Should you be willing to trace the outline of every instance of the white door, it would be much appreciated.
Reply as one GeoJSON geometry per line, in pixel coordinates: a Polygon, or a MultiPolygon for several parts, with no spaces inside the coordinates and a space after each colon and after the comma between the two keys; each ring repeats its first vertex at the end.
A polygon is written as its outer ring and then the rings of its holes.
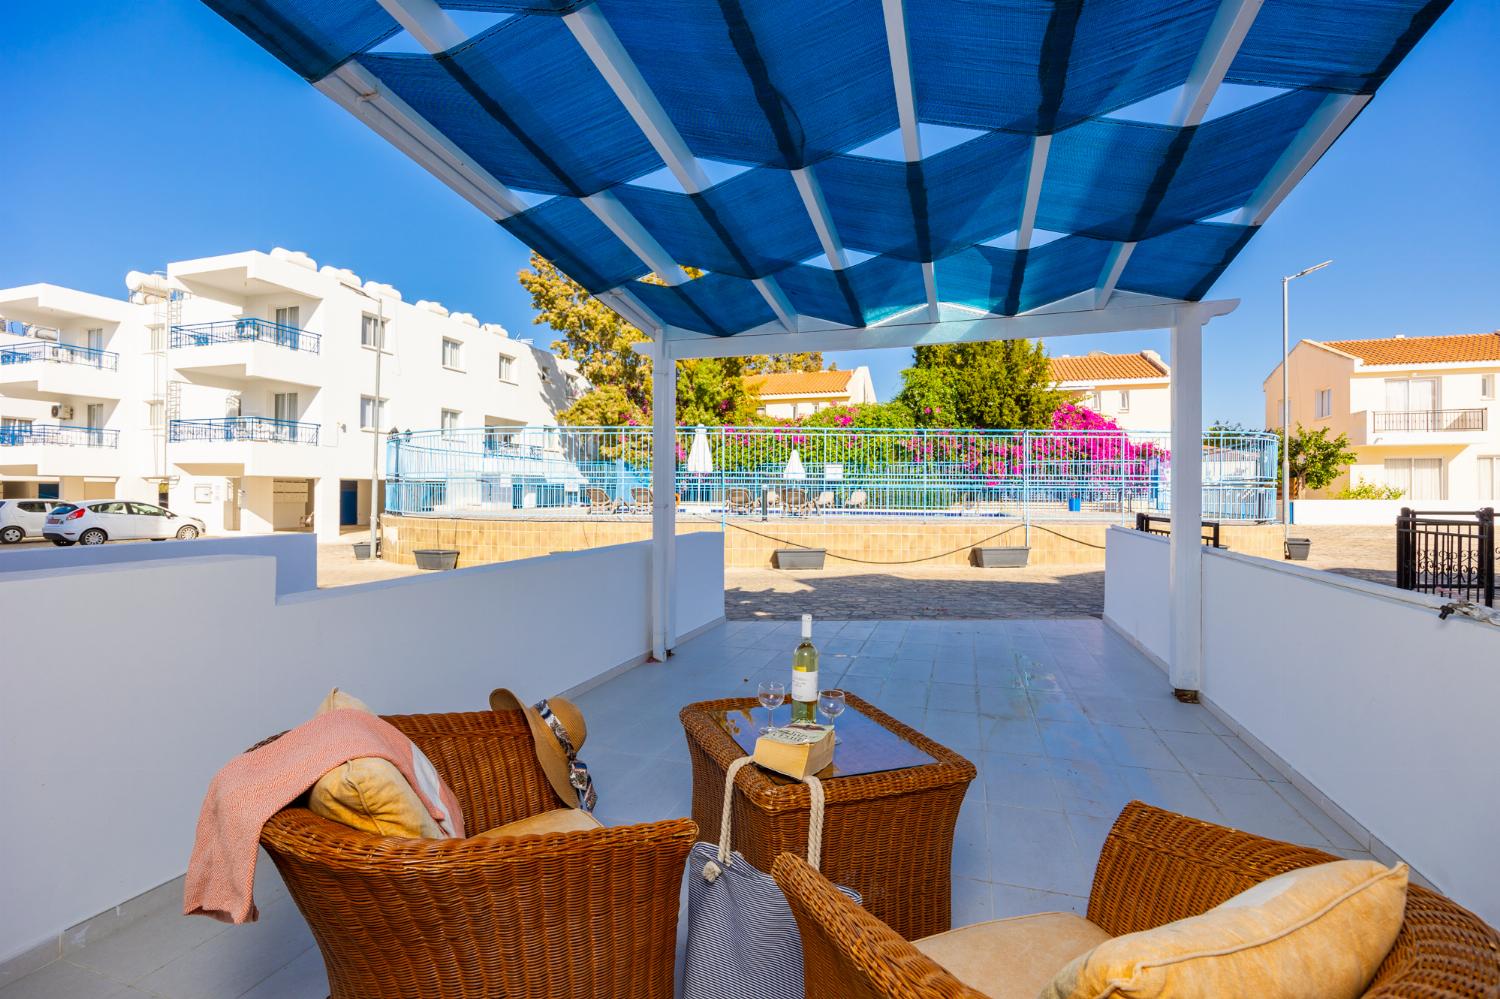
{"type": "Polygon", "coordinates": [[[86,334],[86,344],[89,349],[96,351],[102,351],[104,346],[104,332],[102,328],[97,329],[89,329],[86,334]]]}
{"type": "Polygon", "coordinates": [[[138,536],[155,539],[164,539],[172,536],[174,526],[165,509],[155,505],[132,501],[129,505],[138,536]]]}
{"type": "Polygon", "coordinates": [[[1402,490],[1402,499],[1412,501],[1444,499],[1444,494],[1441,458],[1387,458],[1384,463],[1386,484],[1402,490]]]}
{"type": "Polygon", "coordinates": [[[291,306],[289,307],[278,307],[275,311],[275,321],[278,325],[300,329],[300,306],[291,306]]]}

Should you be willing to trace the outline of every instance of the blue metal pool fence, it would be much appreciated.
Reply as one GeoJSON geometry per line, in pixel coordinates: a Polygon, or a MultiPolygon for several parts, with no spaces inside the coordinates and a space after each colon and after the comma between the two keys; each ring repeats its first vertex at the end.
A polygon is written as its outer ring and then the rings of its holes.
{"type": "MultiPolygon", "coordinates": [[[[895,517],[1110,521],[1132,524],[1136,513],[1170,513],[1171,450],[1169,433],[1028,430],[885,429],[714,426],[676,428],[676,493],[686,512],[727,518],[744,516],[895,517]]],[[[401,514],[474,517],[645,512],[650,503],[652,436],[650,427],[494,427],[406,432],[389,436],[386,457],[386,509],[401,514]]],[[[1202,437],[1204,518],[1253,522],[1275,518],[1277,441],[1272,433],[1209,433],[1202,437]]]]}

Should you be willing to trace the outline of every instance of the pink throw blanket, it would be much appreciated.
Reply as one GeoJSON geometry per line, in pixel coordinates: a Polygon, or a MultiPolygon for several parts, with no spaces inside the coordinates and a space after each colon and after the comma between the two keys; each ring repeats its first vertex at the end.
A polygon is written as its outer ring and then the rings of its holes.
{"type": "Polygon", "coordinates": [[[365,711],[342,709],[319,715],[266,745],[235,758],[215,774],[202,805],[185,883],[184,915],[201,914],[236,924],[257,919],[253,898],[253,881],[262,827],[272,815],[304,793],[325,774],[353,758],[376,757],[390,761],[403,774],[436,822],[459,838],[464,836],[461,810],[450,789],[438,779],[428,760],[403,733],[382,719],[365,711]],[[438,787],[436,796],[423,788],[438,787]]]}

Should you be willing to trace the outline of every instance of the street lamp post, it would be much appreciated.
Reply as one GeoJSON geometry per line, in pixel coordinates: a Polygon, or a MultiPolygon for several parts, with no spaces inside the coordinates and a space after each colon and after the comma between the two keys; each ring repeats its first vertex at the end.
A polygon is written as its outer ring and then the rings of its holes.
{"type": "Polygon", "coordinates": [[[379,557],[378,539],[379,499],[379,467],[381,436],[380,419],[382,414],[381,391],[382,360],[385,349],[385,338],[384,299],[352,284],[345,284],[350,289],[362,297],[375,302],[377,307],[375,347],[374,397],[369,431],[372,435],[372,464],[370,480],[370,555],[372,559],[379,557]]]}
{"type": "Polygon", "coordinates": [[[1284,545],[1289,540],[1290,510],[1290,486],[1289,463],[1290,441],[1289,434],[1290,412],[1289,385],[1289,282],[1331,265],[1331,259],[1282,278],[1282,356],[1281,487],[1282,498],[1281,511],[1284,533],[1284,545]]]}

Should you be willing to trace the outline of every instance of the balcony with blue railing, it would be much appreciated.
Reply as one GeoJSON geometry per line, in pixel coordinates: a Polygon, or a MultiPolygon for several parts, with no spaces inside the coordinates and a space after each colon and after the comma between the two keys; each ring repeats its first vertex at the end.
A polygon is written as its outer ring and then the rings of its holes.
{"type": "Polygon", "coordinates": [[[169,348],[187,348],[229,343],[266,343],[286,350],[314,354],[320,353],[321,336],[296,327],[251,317],[225,321],[171,326],[169,348]]]}
{"type": "Polygon", "coordinates": [[[253,416],[240,416],[209,419],[180,419],[170,421],[170,442],[255,442],[318,445],[320,424],[253,416]]]}
{"type": "Polygon", "coordinates": [[[118,367],[119,354],[96,348],[43,341],[32,343],[13,343],[0,345],[0,367],[48,363],[76,365],[103,370],[116,371],[118,367]]]}
{"type": "Polygon", "coordinates": [[[0,447],[19,447],[42,445],[118,449],[119,430],[69,425],[12,424],[0,427],[0,447]]]}

